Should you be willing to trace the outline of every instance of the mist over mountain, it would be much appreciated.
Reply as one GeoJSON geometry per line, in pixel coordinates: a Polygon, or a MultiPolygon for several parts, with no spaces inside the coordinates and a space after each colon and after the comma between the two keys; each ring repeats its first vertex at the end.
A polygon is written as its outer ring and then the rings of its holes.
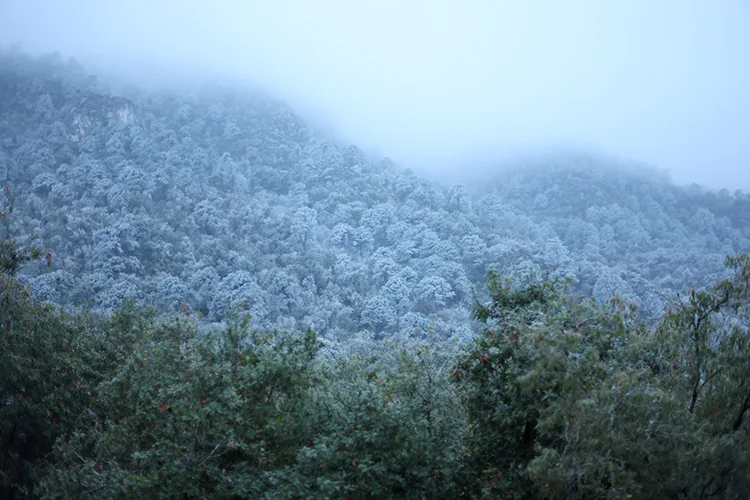
{"type": "Polygon", "coordinates": [[[417,0],[344,3],[334,0],[280,2],[215,0],[101,2],[97,0],[43,2],[36,0],[0,1],[0,45],[20,44],[34,56],[58,51],[81,60],[90,72],[130,81],[142,88],[189,88],[202,81],[233,82],[240,86],[262,86],[298,109],[324,116],[344,141],[411,165],[420,175],[454,177],[467,169],[492,165],[512,150],[576,145],[639,160],[669,171],[677,184],[750,190],[750,149],[745,132],[750,129],[750,71],[745,50],[750,44],[750,8],[745,0],[728,0],[711,3],[694,0],[608,2],[573,0],[564,3],[479,0],[434,2],[417,0]]]}
{"type": "Polygon", "coordinates": [[[577,290],[604,300],[619,294],[635,301],[653,319],[663,312],[663,298],[693,283],[706,283],[722,274],[725,255],[750,250],[750,194],[677,186],[663,173],[636,163],[592,153],[554,151],[529,157],[482,179],[481,185],[433,183],[386,159],[367,155],[355,145],[344,144],[299,117],[292,108],[267,93],[210,88],[191,94],[132,90],[113,95],[78,63],[55,54],[37,58],[12,50],[1,53],[0,70],[0,182],[11,184],[19,195],[11,231],[18,235],[35,233],[54,254],[52,267],[28,266],[22,276],[36,295],[56,302],[112,310],[130,299],[174,312],[183,302],[215,323],[223,320],[229,306],[250,311],[257,326],[301,330],[311,326],[329,339],[344,341],[366,331],[384,337],[436,335],[467,339],[473,334],[468,312],[489,268],[525,282],[550,274],[573,279],[577,290]]]}

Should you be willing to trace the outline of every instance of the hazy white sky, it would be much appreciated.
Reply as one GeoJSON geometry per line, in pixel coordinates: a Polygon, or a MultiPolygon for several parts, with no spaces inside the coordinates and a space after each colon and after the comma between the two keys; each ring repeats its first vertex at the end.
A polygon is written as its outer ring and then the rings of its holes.
{"type": "Polygon", "coordinates": [[[750,190],[750,0],[349,0],[235,0],[0,0],[0,44],[19,42],[30,52],[52,51],[137,78],[163,81],[188,75],[215,74],[259,80],[295,104],[327,113],[346,137],[366,148],[373,146],[397,160],[442,169],[463,168],[475,158],[488,159],[518,144],[590,144],[671,170],[676,181],[750,190]]]}

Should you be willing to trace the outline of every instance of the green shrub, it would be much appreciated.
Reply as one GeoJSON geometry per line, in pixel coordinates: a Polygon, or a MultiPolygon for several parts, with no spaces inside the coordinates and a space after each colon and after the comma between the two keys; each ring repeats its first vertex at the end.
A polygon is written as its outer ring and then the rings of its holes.
{"type": "Polygon", "coordinates": [[[352,354],[340,360],[323,363],[320,368],[323,380],[314,388],[311,409],[315,432],[314,439],[302,451],[295,469],[285,477],[295,498],[454,498],[459,485],[463,452],[464,417],[456,391],[449,378],[450,354],[441,351],[439,346],[409,350],[381,343],[370,357],[352,354]]]}
{"type": "Polygon", "coordinates": [[[319,346],[313,332],[298,337],[277,333],[266,335],[250,332],[246,318],[234,321],[227,329],[214,335],[199,337],[194,323],[180,320],[151,328],[113,375],[100,386],[98,416],[69,439],[61,440],[55,450],[54,465],[41,483],[39,491],[49,498],[132,498],[140,496],[151,498],[255,498],[274,489],[274,471],[292,466],[310,425],[300,418],[311,381],[310,366],[319,346]]]}

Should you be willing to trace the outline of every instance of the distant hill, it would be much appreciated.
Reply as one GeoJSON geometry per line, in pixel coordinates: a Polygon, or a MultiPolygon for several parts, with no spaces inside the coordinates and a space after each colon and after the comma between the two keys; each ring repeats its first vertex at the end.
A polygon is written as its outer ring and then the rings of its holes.
{"type": "Polygon", "coordinates": [[[79,66],[54,55],[36,59],[20,53],[0,53],[0,182],[11,184],[19,196],[16,216],[9,229],[16,234],[37,233],[54,255],[52,268],[28,266],[23,277],[35,293],[64,305],[86,304],[99,309],[113,308],[132,298],[170,312],[185,303],[211,321],[222,321],[229,306],[243,304],[259,326],[298,329],[310,326],[332,339],[346,340],[365,330],[381,335],[430,335],[466,337],[472,334],[468,319],[474,285],[481,286],[490,267],[522,280],[534,279],[548,270],[554,275],[576,278],[576,288],[605,300],[618,292],[638,302],[648,316],[660,315],[664,297],[688,285],[715,279],[727,254],[750,251],[750,194],[677,187],[655,171],[594,155],[564,154],[531,160],[482,183],[481,190],[459,185],[443,187],[400,168],[386,158],[374,160],[355,146],[344,146],[306,123],[290,107],[265,94],[207,89],[193,95],[138,92],[113,96],[79,66]]]}

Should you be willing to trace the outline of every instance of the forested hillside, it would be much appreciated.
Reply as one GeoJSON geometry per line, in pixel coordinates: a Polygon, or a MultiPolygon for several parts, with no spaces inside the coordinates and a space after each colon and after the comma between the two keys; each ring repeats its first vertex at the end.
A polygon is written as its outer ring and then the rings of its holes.
{"type": "Polygon", "coordinates": [[[210,88],[191,94],[109,91],[74,62],[55,55],[35,59],[17,51],[0,53],[0,183],[7,184],[0,202],[0,498],[351,499],[503,499],[512,500],[745,499],[750,481],[750,195],[675,186],[664,175],[631,162],[580,153],[521,160],[513,167],[489,173],[480,186],[443,186],[321,134],[286,105],[265,94],[210,88]]]}
{"type": "Polygon", "coordinates": [[[37,295],[62,304],[86,305],[109,311],[130,299],[175,311],[183,302],[212,321],[223,321],[228,307],[243,303],[258,326],[301,330],[309,326],[328,338],[344,340],[365,330],[388,337],[430,333],[467,339],[473,285],[481,285],[489,268],[523,279],[544,275],[576,278],[575,290],[606,300],[618,293],[637,302],[648,317],[661,315],[664,298],[690,284],[705,284],[719,275],[725,255],[750,249],[750,194],[676,187],[655,172],[596,156],[567,155],[489,175],[482,190],[436,184],[394,165],[390,160],[369,158],[354,145],[342,145],[312,129],[287,106],[265,94],[208,88],[190,95],[128,91],[114,96],[78,65],[55,55],[35,59],[15,51],[0,55],[0,182],[12,185],[18,196],[12,233],[39,235],[41,244],[53,252],[52,268],[28,266],[22,277],[37,295]]]}

